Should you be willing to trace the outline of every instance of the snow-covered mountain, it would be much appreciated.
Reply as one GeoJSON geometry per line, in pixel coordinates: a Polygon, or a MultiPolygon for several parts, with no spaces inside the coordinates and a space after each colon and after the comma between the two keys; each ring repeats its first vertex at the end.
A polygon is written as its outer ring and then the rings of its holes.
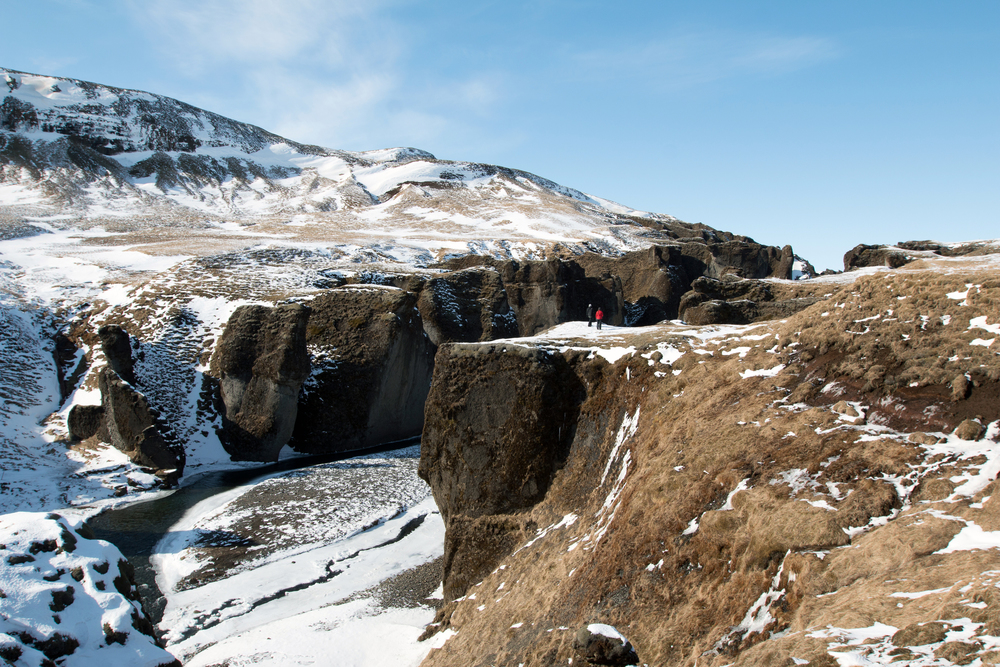
{"type": "MultiPolygon", "coordinates": [[[[304,238],[339,244],[384,240],[388,246],[415,246],[439,256],[443,252],[489,252],[508,257],[543,253],[554,244],[569,245],[575,253],[587,249],[618,252],[648,245],[651,240],[699,236],[702,226],[687,225],[667,215],[642,212],[562,186],[528,172],[485,164],[439,160],[428,152],[406,147],[354,153],[302,144],[166,97],[80,81],[1,69],[0,106],[0,215],[14,221],[46,218],[58,226],[125,225],[134,230],[167,225],[203,229],[209,222],[236,221],[290,242],[304,238]]],[[[197,237],[195,245],[210,252],[217,246],[197,237]]]]}

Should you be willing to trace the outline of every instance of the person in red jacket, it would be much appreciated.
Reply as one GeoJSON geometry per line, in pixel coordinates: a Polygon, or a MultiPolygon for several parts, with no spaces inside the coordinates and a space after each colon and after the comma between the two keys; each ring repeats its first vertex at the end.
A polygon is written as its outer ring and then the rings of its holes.
{"type": "Polygon", "coordinates": [[[596,324],[598,330],[601,330],[604,314],[602,309],[599,306],[595,314],[596,324]]]}

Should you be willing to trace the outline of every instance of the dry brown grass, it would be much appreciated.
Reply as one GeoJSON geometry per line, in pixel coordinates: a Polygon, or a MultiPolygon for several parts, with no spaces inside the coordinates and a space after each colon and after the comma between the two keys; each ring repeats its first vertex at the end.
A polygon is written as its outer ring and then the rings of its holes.
{"type": "MultiPolygon", "coordinates": [[[[933,432],[922,440],[931,443],[972,415],[986,422],[1000,419],[996,390],[1000,371],[1000,342],[989,348],[969,345],[972,339],[991,337],[982,329],[968,329],[970,319],[987,315],[990,325],[1000,320],[1000,278],[994,273],[941,274],[900,271],[864,277],[852,284],[807,288],[830,296],[794,317],[709,342],[700,356],[677,327],[664,326],[627,339],[640,351],[612,366],[599,361],[574,362],[591,389],[581,415],[581,433],[601,432],[599,460],[574,448],[543,502],[528,513],[545,534],[509,557],[461,600],[442,611],[441,621],[460,631],[443,649],[430,653],[425,665],[566,665],[574,630],[589,621],[613,624],[635,644],[642,662],[652,665],[746,665],[839,664],[828,652],[848,640],[815,634],[824,627],[859,628],[881,623],[897,628],[964,617],[982,625],[976,632],[994,637],[999,630],[995,602],[1000,556],[996,550],[939,553],[969,520],[990,531],[1000,526],[992,485],[975,497],[944,501],[956,488],[952,478],[983,460],[931,457],[923,443],[907,440],[907,433],[933,432]],[[640,406],[639,430],[623,444],[604,484],[600,479],[622,417],[640,406]],[[687,352],[671,369],[643,358],[666,339],[687,352]],[[775,593],[758,628],[739,627],[755,602],[767,591],[775,593]],[[630,461],[621,495],[605,508],[627,449],[630,461]],[[967,397],[953,401],[952,380],[967,373],[971,379],[967,397]],[[741,373],[773,368],[786,365],[772,377],[741,377],[741,373]],[[965,290],[967,282],[975,285],[965,305],[945,294],[965,290]],[[865,414],[855,419],[833,405],[845,400],[865,414]],[[550,528],[570,511],[579,517],[572,525],[550,528]],[[845,531],[876,519],[876,523],[852,538],[845,531]],[[891,595],[936,590],[924,596],[891,595]],[[749,488],[729,497],[742,481],[749,488]],[[744,347],[745,355],[721,353],[744,347]],[[698,531],[684,534],[696,519],[698,531]]],[[[993,653],[974,641],[968,646],[938,646],[941,658],[993,660],[993,653]]],[[[897,649],[888,636],[858,649],[881,655],[897,649]]]]}

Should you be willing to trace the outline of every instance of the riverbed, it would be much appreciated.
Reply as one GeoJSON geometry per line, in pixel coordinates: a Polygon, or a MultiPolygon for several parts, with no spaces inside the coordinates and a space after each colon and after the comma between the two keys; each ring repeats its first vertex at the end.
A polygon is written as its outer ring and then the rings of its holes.
{"type": "Polygon", "coordinates": [[[427,485],[417,477],[419,444],[399,449],[304,466],[206,473],[171,495],[117,510],[91,521],[102,537],[115,543],[137,567],[137,578],[167,648],[187,665],[250,664],[293,665],[324,664],[335,654],[339,665],[417,665],[433,644],[415,641],[435,614],[435,592],[440,582],[444,527],[427,485]]]}

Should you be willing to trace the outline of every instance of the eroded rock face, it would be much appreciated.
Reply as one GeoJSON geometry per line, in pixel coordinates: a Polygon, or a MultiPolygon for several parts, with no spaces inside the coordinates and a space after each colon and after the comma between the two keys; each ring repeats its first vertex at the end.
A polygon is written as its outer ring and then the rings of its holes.
{"type": "Polygon", "coordinates": [[[622,323],[629,326],[642,326],[677,317],[678,304],[681,296],[689,287],[692,277],[684,265],[684,255],[678,246],[653,246],[646,250],[630,253],[618,258],[610,258],[590,252],[574,260],[583,267],[587,275],[606,277],[619,276],[624,312],[622,323]]]}
{"type": "Polygon", "coordinates": [[[429,483],[446,524],[445,596],[449,599],[461,594],[512,548],[530,526],[516,516],[542,499],[569,452],[580,404],[585,394],[582,383],[565,360],[534,350],[498,345],[466,346],[455,344],[439,349],[434,383],[427,401],[419,475],[429,483]]]}
{"type": "Polygon", "coordinates": [[[98,377],[102,400],[103,424],[109,442],[138,464],[152,469],[169,480],[176,480],[182,473],[185,461],[183,446],[172,438],[159,421],[157,413],[152,409],[144,396],[123,380],[111,368],[105,368],[98,377]]]}
{"type": "Polygon", "coordinates": [[[296,451],[315,453],[346,451],[414,437],[420,434],[423,422],[423,407],[433,373],[434,347],[424,332],[418,310],[416,294],[391,287],[370,285],[359,285],[326,291],[311,302],[312,313],[305,338],[316,365],[305,386],[298,408],[300,414],[308,416],[296,424],[291,445],[296,451]]]}
{"type": "Polygon", "coordinates": [[[734,239],[718,242],[686,242],[681,245],[681,252],[685,268],[692,277],[703,276],[719,278],[728,273],[733,273],[744,278],[756,278],[773,277],[787,279],[791,278],[792,267],[795,260],[791,246],[777,247],[760,245],[748,239],[734,239]]]}
{"type": "Polygon", "coordinates": [[[78,441],[94,437],[110,443],[139,465],[148,468],[169,484],[174,483],[181,476],[185,463],[185,449],[143,394],[136,388],[131,351],[131,338],[125,330],[115,325],[104,325],[97,332],[108,365],[97,375],[97,385],[101,395],[101,405],[74,405],[69,411],[67,423],[70,439],[78,441]],[[124,379],[119,373],[126,373],[132,380],[124,379]]]}
{"type": "Polygon", "coordinates": [[[859,244],[844,254],[844,267],[846,271],[857,268],[877,266],[883,266],[891,268],[898,268],[916,259],[915,255],[901,248],[892,246],[859,244]]]}
{"type": "Polygon", "coordinates": [[[762,280],[742,279],[733,274],[727,274],[718,279],[702,276],[692,282],[691,289],[681,299],[678,311],[679,318],[692,325],[727,324],[745,324],[757,321],[786,317],[815,303],[818,299],[811,297],[776,299],[769,283],[762,280]]]}
{"type": "MultiPolygon", "coordinates": [[[[454,268],[474,266],[473,262],[494,266],[500,274],[510,307],[516,314],[519,333],[523,336],[531,335],[565,321],[585,319],[588,303],[605,311],[605,322],[612,325],[643,326],[678,317],[682,296],[690,290],[693,282],[703,276],[718,278],[728,275],[756,279],[768,277],[790,278],[795,257],[790,246],[782,248],[763,246],[743,237],[723,236],[705,231],[705,237],[680,238],[669,245],[660,245],[614,257],[591,253],[539,261],[503,261],[467,257],[448,263],[454,268]]],[[[773,305],[757,309],[766,313],[795,311],[773,305]]],[[[755,310],[754,319],[766,318],[755,310]]],[[[451,340],[474,340],[468,337],[451,340]]]]}
{"type": "Polygon", "coordinates": [[[424,329],[434,346],[449,342],[471,342],[518,336],[517,319],[509,304],[503,282],[498,271],[490,267],[474,267],[430,279],[421,286],[418,306],[424,329]]]}
{"type": "Polygon", "coordinates": [[[624,299],[621,278],[611,274],[591,276],[576,262],[571,260],[552,259],[545,261],[507,262],[499,268],[510,304],[516,314],[520,335],[527,336],[569,320],[584,320],[589,302],[604,310],[606,324],[622,325],[624,315],[624,299]]]}
{"type": "Polygon", "coordinates": [[[121,379],[135,386],[136,381],[132,356],[131,339],[128,333],[118,325],[103,325],[98,330],[98,336],[108,365],[121,379]]]}
{"type": "Polygon", "coordinates": [[[292,304],[272,308],[263,306],[243,306],[237,309],[230,318],[211,360],[211,373],[218,379],[223,427],[220,436],[224,447],[234,460],[275,461],[281,448],[288,443],[295,425],[300,387],[308,376],[310,365],[306,345],[306,325],[310,311],[302,305],[292,304]]]}

